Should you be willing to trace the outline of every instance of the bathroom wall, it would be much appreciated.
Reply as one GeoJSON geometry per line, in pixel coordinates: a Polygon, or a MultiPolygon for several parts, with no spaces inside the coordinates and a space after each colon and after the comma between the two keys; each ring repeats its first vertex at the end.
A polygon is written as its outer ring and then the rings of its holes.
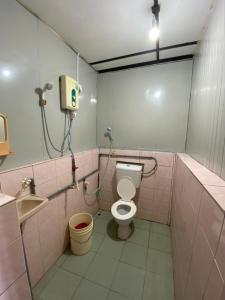
{"type": "Polygon", "coordinates": [[[224,158],[225,150],[224,146],[225,138],[225,62],[224,58],[225,48],[225,4],[223,0],[218,0],[214,11],[210,17],[206,31],[199,45],[199,49],[194,58],[193,77],[191,97],[189,121],[187,139],[187,152],[196,159],[220,176],[225,179],[225,162],[224,158]]]}
{"type": "Polygon", "coordinates": [[[203,166],[186,154],[178,154],[176,158],[172,205],[172,237],[175,289],[176,300],[198,300],[202,299],[207,300],[223,300],[225,295],[225,224],[224,220],[225,204],[225,181],[203,166]]]}
{"type": "MultiPolygon", "coordinates": [[[[0,0],[0,39],[1,43],[0,52],[0,112],[4,114],[8,117],[11,148],[16,154],[5,159],[4,163],[0,158],[0,170],[6,169],[42,160],[48,158],[44,147],[40,108],[38,104],[38,96],[34,93],[35,88],[44,86],[46,82],[50,82],[54,84],[54,90],[47,92],[47,101],[46,112],[53,141],[58,147],[62,141],[63,137],[64,114],[60,110],[59,87],[59,75],[66,74],[76,78],[76,54],[47,26],[32,15],[15,0],[0,0]]],[[[80,100],[80,109],[74,121],[72,135],[72,144],[75,152],[96,147],[96,105],[90,102],[90,98],[96,96],[96,84],[97,76],[95,71],[86,63],[80,59],[79,78],[83,88],[82,96],[80,100]]],[[[56,152],[52,152],[53,156],[57,156],[56,152]]]]}
{"type": "MultiPolygon", "coordinates": [[[[24,222],[21,229],[22,233],[28,269],[31,285],[34,286],[43,276],[56,261],[68,245],[69,240],[68,221],[73,214],[83,211],[89,212],[94,215],[98,210],[98,204],[95,193],[98,183],[98,171],[84,179],[88,183],[86,194],[83,189],[84,181],[80,181],[79,189],[68,189],[52,197],[50,196],[72,183],[71,164],[71,156],[64,157],[40,162],[34,164],[21,167],[0,173],[0,182],[2,193],[13,196],[18,196],[21,189],[21,180],[25,177],[30,177],[34,178],[36,192],[39,196],[50,197],[48,205],[24,222]]],[[[98,169],[98,149],[94,149],[76,153],[77,168],[77,181],[98,169]]],[[[9,235],[13,236],[11,228],[13,224],[18,222],[15,202],[12,203],[13,209],[9,212],[2,209],[0,200],[0,228],[3,240],[8,239],[3,230],[5,228],[9,231],[9,235]]],[[[0,260],[0,269],[7,268],[16,277],[14,267],[18,265],[17,257],[14,258],[12,266],[8,252],[2,250],[4,260],[0,260]]],[[[0,300],[3,290],[1,288],[5,282],[5,274],[0,277],[0,300]]],[[[16,232],[21,239],[19,224],[16,232]]],[[[25,265],[22,271],[25,272],[25,265]]],[[[15,299],[13,298],[2,298],[5,299],[15,299]]],[[[5,289],[9,286],[4,286],[5,289]]]]}
{"type": "Polygon", "coordinates": [[[0,249],[1,253],[0,262],[0,300],[22,299],[31,300],[31,295],[27,276],[21,235],[19,223],[17,217],[16,208],[16,204],[13,197],[5,196],[2,194],[0,194],[0,234],[1,238],[0,249]]]}
{"type": "Polygon", "coordinates": [[[144,176],[141,181],[140,188],[137,189],[135,198],[133,199],[137,207],[137,218],[158,222],[165,224],[170,224],[171,197],[172,195],[172,183],[174,160],[174,154],[166,152],[158,152],[118,149],[114,149],[112,158],[110,159],[108,169],[103,180],[104,171],[107,163],[107,159],[108,149],[100,149],[100,185],[102,188],[99,198],[99,208],[110,211],[112,204],[119,199],[117,192],[116,169],[116,162],[118,161],[134,163],[140,163],[144,165],[144,171],[146,172],[152,169],[154,165],[153,160],[149,160],[148,157],[152,156],[156,158],[158,162],[158,168],[155,174],[151,176],[144,176]]]}
{"type": "Polygon", "coordinates": [[[155,150],[157,151],[182,152],[185,150],[185,144],[188,114],[192,69],[192,60],[173,63],[171,63],[123,71],[101,74],[98,75],[97,88],[98,95],[97,114],[97,137],[98,145],[102,147],[107,147],[107,141],[104,139],[103,134],[106,127],[112,127],[115,148],[155,150]]]}

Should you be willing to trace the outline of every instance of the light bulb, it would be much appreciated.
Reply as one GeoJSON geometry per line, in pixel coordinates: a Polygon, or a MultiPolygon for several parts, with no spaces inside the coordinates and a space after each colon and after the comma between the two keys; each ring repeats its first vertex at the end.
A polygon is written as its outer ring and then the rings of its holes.
{"type": "Polygon", "coordinates": [[[4,69],[3,68],[2,73],[5,77],[9,77],[11,74],[10,70],[8,69],[4,69]]]}
{"type": "Polygon", "coordinates": [[[156,41],[159,37],[159,29],[157,21],[155,15],[153,15],[152,24],[152,26],[149,33],[149,39],[152,41],[156,41]]]}
{"type": "Polygon", "coordinates": [[[152,41],[156,41],[159,37],[159,28],[157,26],[153,26],[155,27],[152,27],[149,33],[149,39],[152,41]]]}

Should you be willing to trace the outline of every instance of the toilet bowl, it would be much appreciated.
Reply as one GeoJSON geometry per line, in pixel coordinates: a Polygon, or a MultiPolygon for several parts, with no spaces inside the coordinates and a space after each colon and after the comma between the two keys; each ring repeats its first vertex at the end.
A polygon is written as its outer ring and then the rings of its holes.
{"type": "Polygon", "coordinates": [[[131,232],[130,224],[132,220],[136,213],[137,209],[135,204],[132,200],[134,197],[136,193],[136,188],[134,182],[133,182],[131,177],[127,176],[123,176],[119,181],[117,185],[117,190],[118,194],[121,198],[113,204],[111,208],[111,212],[115,220],[119,226],[118,229],[118,237],[123,240],[128,238],[131,232]]]}

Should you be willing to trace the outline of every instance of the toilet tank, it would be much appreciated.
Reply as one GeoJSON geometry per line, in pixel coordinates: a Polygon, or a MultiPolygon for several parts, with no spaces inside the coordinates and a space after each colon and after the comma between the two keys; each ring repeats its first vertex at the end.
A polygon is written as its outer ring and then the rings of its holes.
{"type": "Polygon", "coordinates": [[[139,188],[141,181],[142,170],[142,166],[137,164],[134,164],[124,163],[121,162],[116,164],[116,174],[117,184],[121,178],[125,176],[127,176],[131,177],[134,183],[136,188],[139,188]]]}

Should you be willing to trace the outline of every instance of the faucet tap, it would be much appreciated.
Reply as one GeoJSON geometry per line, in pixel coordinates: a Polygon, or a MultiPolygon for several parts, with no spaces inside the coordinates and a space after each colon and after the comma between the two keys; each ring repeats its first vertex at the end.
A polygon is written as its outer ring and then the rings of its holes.
{"type": "Polygon", "coordinates": [[[28,178],[26,177],[22,180],[21,185],[21,194],[22,192],[22,191],[29,187],[30,187],[30,192],[33,194],[35,194],[35,186],[34,179],[32,178],[28,178]]]}

